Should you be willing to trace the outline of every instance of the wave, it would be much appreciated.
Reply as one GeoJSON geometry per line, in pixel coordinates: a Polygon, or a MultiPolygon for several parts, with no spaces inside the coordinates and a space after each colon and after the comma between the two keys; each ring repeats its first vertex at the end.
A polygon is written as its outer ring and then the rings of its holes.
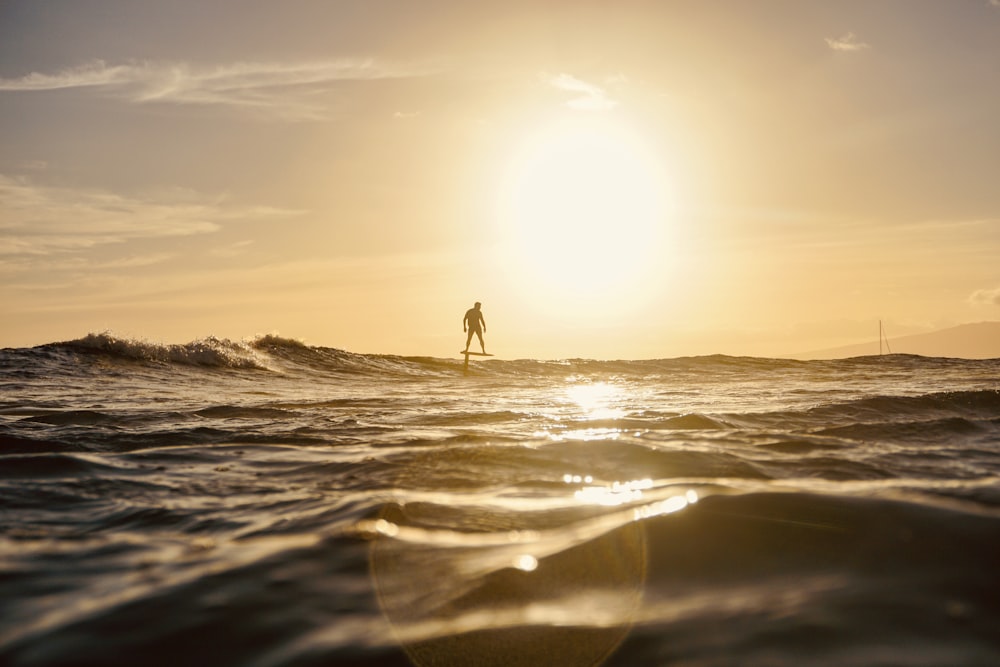
{"type": "Polygon", "coordinates": [[[120,337],[110,332],[88,334],[80,339],[46,345],[41,347],[87,354],[98,354],[125,361],[165,363],[204,367],[269,369],[266,358],[257,352],[253,345],[245,342],[236,342],[211,336],[184,344],[162,344],[134,338],[120,337]]]}
{"type": "Polygon", "coordinates": [[[935,392],[913,395],[877,395],[843,401],[830,402],[798,410],[785,410],[756,413],[727,413],[718,416],[726,422],[741,426],[780,426],[784,428],[794,425],[807,428],[811,424],[823,424],[832,432],[840,428],[869,428],[880,425],[935,424],[954,427],[956,433],[979,427],[1000,415],[1000,388],[972,390],[935,392]]]}
{"type": "Polygon", "coordinates": [[[299,340],[271,334],[259,335],[238,341],[210,336],[182,344],[169,344],[122,336],[107,331],[99,333],[91,333],[79,339],[46,344],[35,348],[0,351],[0,367],[9,366],[8,372],[15,376],[25,366],[24,362],[41,364],[50,370],[53,365],[74,365],[89,357],[103,360],[159,366],[175,366],[221,370],[227,369],[275,372],[299,371],[353,375],[361,374],[382,375],[387,374],[420,375],[450,373],[460,369],[459,362],[428,357],[404,357],[393,355],[359,354],[336,348],[310,346],[299,340]]]}
{"type": "MultiPolygon", "coordinates": [[[[426,356],[405,356],[382,354],[360,354],[336,348],[308,345],[300,340],[273,334],[258,335],[237,341],[211,335],[183,344],[160,343],[103,331],[72,340],[47,344],[32,348],[0,350],[0,368],[10,374],[27,373],[25,361],[47,364],[74,363],[88,356],[117,361],[159,365],[282,372],[291,370],[349,374],[451,375],[462,370],[461,360],[426,356]]],[[[716,355],[637,360],[610,360],[576,359],[548,360],[526,359],[506,360],[494,358],[476,362],[476,375],[503,377],[544,377],[580,375],[627,376],[669,379],[710,374],[713,379],[721,381],[748,373],[782,372],[807,379],[843,380],[855,375],[864,376],[890,368],[913,370],[918,367],[930,373],[992,362],[988,360],[943,359],[910,355],[870,356],[836,360],[802,360],[716,355]]]]}
{"type": "Polygon", "coordinates": [[[840,413],[844,414],[853,420],[858,420],[870,415],[880,415],[891,414],[907,417],[934,414],[956,414],[977,417],[993,416],[1000,412],[1000,390],[978,390],[974,391],[957,391],[935,392],[914,396],[876,396],[855,401],[849,403],[818,408],[814,412],[830,416],[840,413]]]}
{"type": "MultiPolygon", "coordinates": [[[[510,663],[543,664],[556,646],[583,648],[598,656],[623,639],[613,629],[625,624],[632,627],[612,664],[661,664],[672,650],[680,663],[693,656],[706,664],[729,664],[736,652],[749,664],[882,664],[886,655],[910,655],[899,664],[922,664],[919,647],[929,627],[950,629],[941,642],[951,650],[941,664],[993,664],[968,657],[996,653],[987,626],[996,611],[996,586],[991,575],[997,552],[997,517],[893,498],[804,492],[742,492],[732,488],[637,522],[633,511],[586,518],[554,530],[543,517],[524,517],[532,529],[498,533],[447,530],[425,518],[438,515],[391,504],[381,513],[383,533],[375,535],[371,570],[383,609],[397,633],[429,665],[483,652],[489,639],[504,647],[510,663]],[[850,645],[851,659],[837,652],[850,645]]],[[[594,658],[557,664],[597,664],[594,658]]],[[[466,508],[480,517],[484,508],[466,508]]]]}

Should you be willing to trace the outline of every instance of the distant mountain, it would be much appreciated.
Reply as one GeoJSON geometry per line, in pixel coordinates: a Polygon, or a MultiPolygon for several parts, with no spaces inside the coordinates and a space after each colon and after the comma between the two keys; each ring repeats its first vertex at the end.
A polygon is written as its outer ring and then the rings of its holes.
{"type": "MultiPolygon", "coordinates": [[[[892,353],[914,354],[923,356],[980,359],[1000,358],[1000,322],[982,322],[962,325],[928,333],[887,339],[892,353]]],[[[871,355],[877,355],[879,351],[879,342],[876,338],[869,342],[796,354],[788,356],[798,359],[829,359],[871,355]]],[[[888,351],[883,344],[883,353],[888,351]]]]}

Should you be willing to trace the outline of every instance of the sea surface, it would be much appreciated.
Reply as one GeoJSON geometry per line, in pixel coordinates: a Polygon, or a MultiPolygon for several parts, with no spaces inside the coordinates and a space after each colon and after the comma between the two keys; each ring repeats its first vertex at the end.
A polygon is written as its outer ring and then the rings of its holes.
{"type": "Polygon", "coordinates": [[[891,355],[818,362],[714,356],[635,361],[473,359],[466,374],[461,359],[361,355],[270,335],[240,342],[211,338],[181,345],[157,344],[102,334],[26,349],[0,349],[0,665],[421,665],[948,666],[1000,664],[1000,360],[964,360],[891,355]]]}

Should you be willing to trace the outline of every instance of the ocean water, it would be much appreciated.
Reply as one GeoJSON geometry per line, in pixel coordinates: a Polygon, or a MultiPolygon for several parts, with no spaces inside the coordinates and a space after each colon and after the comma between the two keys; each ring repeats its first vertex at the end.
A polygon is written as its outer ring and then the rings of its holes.
{"type": "Polygon", "coordinates": [[[893,355],[810,362],[721,356],[638,361],[475,359],[463,374],[462,360],[361,355],[270,336],[240,343],[212,338],[184,345],[162,345],[101,335],[0,354],[0,665],[930,665],[1000,665],[1000,360],[977,361],[893,355]]]}

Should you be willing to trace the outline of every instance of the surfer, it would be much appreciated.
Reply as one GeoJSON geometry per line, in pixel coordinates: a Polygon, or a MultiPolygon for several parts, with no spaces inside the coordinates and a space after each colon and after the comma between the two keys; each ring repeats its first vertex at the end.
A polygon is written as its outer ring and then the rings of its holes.
{"type": "Polygon", "coordinates": [[[483,338],[483,334],[486,329],[485,320],[481,311],[481,302],[476,302],[473,307],[466,312],[463,321],[463,332],[468,331],[467,340],[465,350],[467,352],[474,333],[477,335],[483,352],[485,355],[485,347],[483,338]]]}

